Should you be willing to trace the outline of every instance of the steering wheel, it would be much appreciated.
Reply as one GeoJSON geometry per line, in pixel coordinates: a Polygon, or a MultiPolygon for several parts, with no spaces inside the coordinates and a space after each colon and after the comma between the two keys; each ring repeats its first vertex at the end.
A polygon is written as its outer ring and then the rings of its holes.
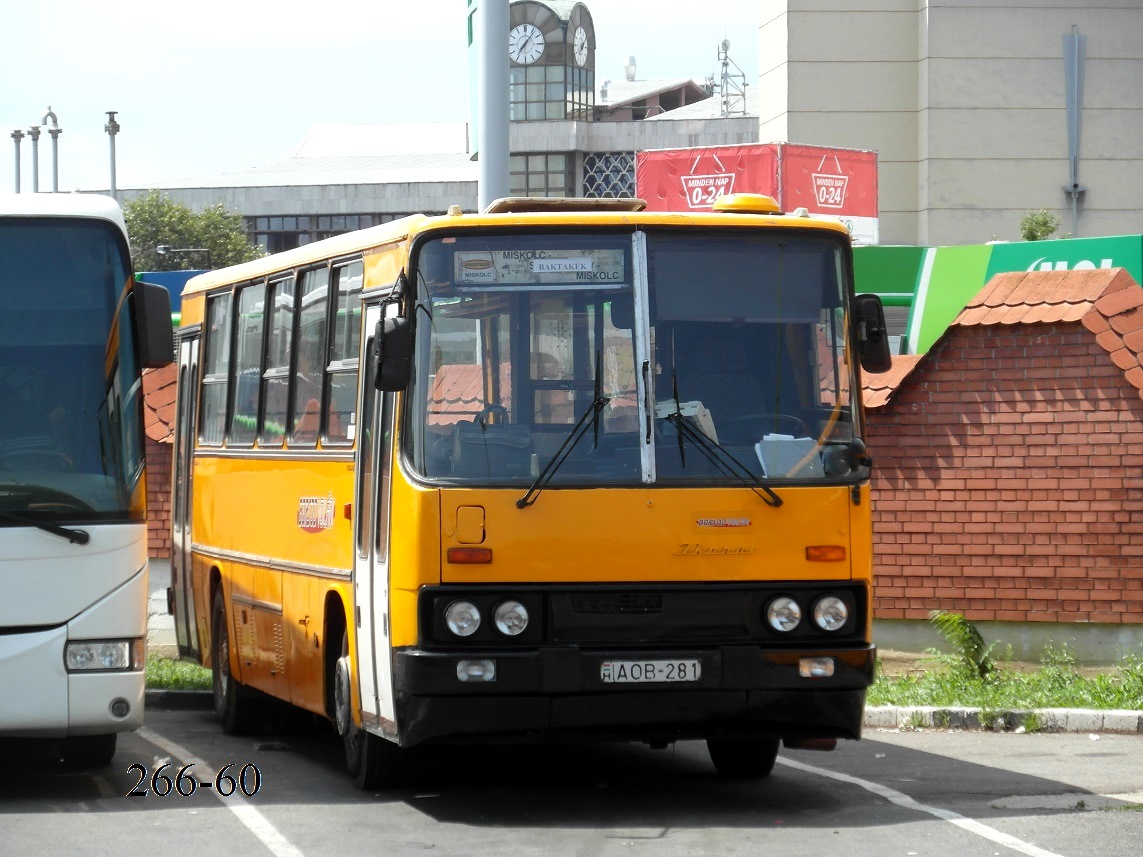
{"type": "Polygon", "coordinates": [[[0,465],[7,469],[17,469],[18,464],[8,463],[14,459],[25,459],[25,465],[34,469],[54,471],[69,471],[74,470],[74,461],[64,453],[54,450],[25,449],[0,453],[0,465]]]}
{"type": "Polygon", "coordinates": [[[786,434],[796,437],[805,437],[808,433],[804,422],[800,417],[774,412],[745,414],[717,420],[715,425],[720,444],[731,443],[755,443],[768,433],[786,434]]]}

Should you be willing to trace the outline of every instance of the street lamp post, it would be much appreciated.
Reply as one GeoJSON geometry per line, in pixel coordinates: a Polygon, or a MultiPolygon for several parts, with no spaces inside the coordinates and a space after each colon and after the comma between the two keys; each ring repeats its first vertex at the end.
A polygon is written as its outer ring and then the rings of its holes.
{"type": "Polygon", "coordinates": [[[25,134],[20,128],[12,131],[11,136],[15,144],[15,192],[19,193],[21,189],[20,181],[21,177],[20,148],[20,144],[25,134]]]}
{"type": "Polygon", "coordinates": [[[39,124],[29,127],[28,134],[31,140],[32,150],[32,188],[34,193],[39,193],[39,172],[38,149],[38,141],[41,133],[39,124]]]}
{"type": "Polygon", "coordinates": [[[105,126],[105,130],[109,136],[110,142],[110,192],[113,197],[116,192],[116,169],[115,146],[115,135],[120,131],[120,126],[115,119],[116,111],[107,111],[108,121],[105,126]]]}
{"type": "Polygon", "coordinates": [[[47,124],[50,118],[50,124],[48,131],[52,140],[52,193],[58,193],[58,137],[62,130],[58,124],[57,117],[49,105],[46,113],[42,120],[42,124],[47,124]]]}
{"type": "Polygon", "coordinates": [[[207,270],[213,269],[212,254],[210,248],[175,248],[168,245],[158,245],[155,249],[156,253],[161,256],[165,256],[169,254],[180,254],[203,253],[206,255],[207,270]]]}

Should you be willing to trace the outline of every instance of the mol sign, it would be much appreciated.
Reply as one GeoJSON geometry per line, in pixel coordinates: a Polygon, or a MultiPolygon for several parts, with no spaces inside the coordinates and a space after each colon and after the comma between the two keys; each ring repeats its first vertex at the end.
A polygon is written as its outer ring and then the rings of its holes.
{"type": "Polygon", "coordinates": [[[646,200],[650,211],[708,211],[718,197],[733,193],[760,193],[774,197],[785,212],[804,207],[814,214],[833,217],[846,224],[857,244],[874,244],[878,242],[877,161],[876,152],[779,143],[641,151],[636,156],[636,196],[646,200]]]}

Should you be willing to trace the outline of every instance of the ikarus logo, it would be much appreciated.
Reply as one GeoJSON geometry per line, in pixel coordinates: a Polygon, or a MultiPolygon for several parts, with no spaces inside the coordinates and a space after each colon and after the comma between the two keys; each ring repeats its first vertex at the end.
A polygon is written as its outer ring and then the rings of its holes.
{"type": "MultiPolygon", "coordinates": [[[[1043,271],[1041,272],[1076,270],[1093,270],[1097,268],[1095,263],[1089,260],[1081,260],[1071,264],[1068,260],[1053,261],[1044,256],[1034,261],[1026,268],[1026,272],[1043,271]]],[[[1112,258],[1105,258],[1100,260],[1099,269],[1106,269],[1114,267],[1112,258]]]]}

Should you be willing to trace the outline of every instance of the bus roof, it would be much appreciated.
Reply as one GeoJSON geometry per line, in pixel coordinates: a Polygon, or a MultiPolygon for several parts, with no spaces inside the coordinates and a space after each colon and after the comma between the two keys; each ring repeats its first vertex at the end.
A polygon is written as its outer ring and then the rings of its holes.
{"type": "Polygon", "coordinates": [[[484,212],[463,214],[458,206],[452,206],[447,214],[436,216],[417,214],[375,226],[335,236],[238,265],[199,274],[188,281],[183,291],[184,296],[306,265],[319,260],[349,255],[382,245],[403,241],[416,234],[437,229],[474,228],[551,227],[636,225],[689,226],[702,228],[731,227],[804,228],[848,235],[846,227],[838,221],[814,217],[801,210],[791,213],[732,210],[709,212],[649,212],[642,209],[642,200],[606,200],[535,198],[530,205],[526,199],[513,198],[492,202],[484,212]]]}
{"type": "Polygon", "coordinates": [[[65,193],[0,193],[0,217],[10,216],[17,217],[86,217],[104,219],[115,223],[125,232],[125,224],[121,209],[113,197],[97,194],[65,193]]]}

